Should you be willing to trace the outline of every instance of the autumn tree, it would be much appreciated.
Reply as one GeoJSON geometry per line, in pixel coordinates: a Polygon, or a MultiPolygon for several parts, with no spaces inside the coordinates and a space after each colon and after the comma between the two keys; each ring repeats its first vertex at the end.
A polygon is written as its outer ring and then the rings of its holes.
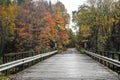
{"type": "Polygon", "coordinates": [[[73,47],[71,48],[76,47],[77,43],[77,36],[76,36],[74,31],[73,33],[73,30],[69,28],[67,30],[69,37],[69,45],[68,43],[67,47],[73,47]]]}
{"type": "MultiPolygon", "coordinates": [[[[0,7],[0,46],[1,44],[0,49],[0,53],[12,51],[9,49],[8,50],[9,45],[6,45],[12,42],[14,38],[14,33],[15,21],[18,13],[19,7],[18,7],[15,5],[14,4],[4,5],[1,4],[0,7]]],[[[7,2],[2,2],[5,3],[7,2]]]]}
{"type": "Polygon", "coordinates": [[[69,22],[69,15],[66,10],[64,6],[61,2],[56,2],[58,3],[53,4],[50,2],[42,0],[38,1],[28,0],[0,0],[0,51],[1,51],[0,53],[14,52],[25,51],[31,51],[29,50],[39,51],[45,49],[55,48],[55,45],[58,45],[59,49],[60,48],[66,47],[69,41],[69,36],[67,32],[66,26],[69,22]]]}
{"type": "MultiPolygon", "coordinates": [[[[110,46],[111,48],[112,51],[114,47],[115,50],[116,49],[113,43],[112,44],[113,38],[111,38],[113,35],[113,29],[116,33],[117,30],[114,28],[117,27],[117,20],[115,16],[117,15],[117,19],[118,18],[120,17],[116,14],[119,14],[119,12],[116,7],[116,4],[118,8],[117,2],[118,3],[119,3],[118,1],[110,0],[88,0],[88,4],[83,4],[85,5],[80,6],[78,10],[74,16],[74,21],[79,28],[83,27],[85,28],[86,27],[82,25],[87,25],[91,29],[90,33],[91,35],[88,39],[91,41],[88,44],[88,46],[97,50],[104,50],[110,50],[110,48],[108,49],[107,48],[107,46],[110,46]],[[110,44],[112,45],[109,45],[110,44]]],[[[81,36],[82,35],[78,34],[79,38],[81,38],[81,36]]],[[[79,32],[81,32],[80,29],[79,30],[79,32]]],[[[84,32],[86,29],[83,31],[84,32]]]]}
{"type": "Polygon", "coordinates": [[[67,14],[67,10],[66,10],[64,5],[60,2],[59,1],[54,5],[53,5],[51,9],[52,9],[52,13],[54,13],[52,15],[55,20],[56,25],[54,26],[56,26],[57,34],[56,41],[58,45],[59,48],[62,48],[64,46],[65,47],[69,42],[69,37],[67,32],[66,25],[67,25],[69,21],[69,17],[70,19],[68,12],[67,14]]]}
{"type": "MultiPolygon", "coordinates": [[[[68,36],[66,28],[65,28],[67,23],[66,18],[68,16],[67,11],[65,16],[65,12],[61,11],[62,12],[61,14],[59,10],[56,14],[56,9],[53,9],[53,7],[56,7],[56,4],[51,4],[46,1],[41,1],[33,2],[29,0],[22,4],[21,7],[21,12],[19,14],[17,18],[18,21],[16,23],[16,41],[18,45],[17,46],[18,50],[22,51],[29,50],[35,50],[40,51],[38,50],[45,49],[54,48],[56,43],[61,47],[65,46],[68,42],[68,36]]],[[[61,7],[65,10],[65,7],[61,7]]],[[[63,5],[62,2],[61,5],[63,5]]]]}

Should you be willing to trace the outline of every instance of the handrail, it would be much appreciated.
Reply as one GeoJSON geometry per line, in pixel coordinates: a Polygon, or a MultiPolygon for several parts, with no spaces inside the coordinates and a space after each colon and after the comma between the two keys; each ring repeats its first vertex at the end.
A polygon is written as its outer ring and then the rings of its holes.
{"type": "Polygon", "coordinates": [[[57,53],[57,50],[54,51],[42,54],[39,54],[34,56],[21,59],[7,63],[0,65],[0,72],[3,71],[4,71],[11,68],[24,64],[35,60],[43,57],[46,57],[53,54],[57,53]]]}
{"type": "Polygon", "coordinates": [[[4,56],[10,56],[15,55],[24,54],[32,52],[35,52],[33,51],[27,51],[25,52],[19,52],[16,54],[17,53],[12,53],[4,54],[4,56]]]}
{"type": "Polygon", "coordinates": [[[104,61],[108,62],[118,67],[120,67],[120,61],[113,59],[103,56],[99,55],[100,54],[96,54],[94,53],[89,51],[85,51],[85,53],[90,55],[94,57],[96,57],[103,60],[104,61]]]}

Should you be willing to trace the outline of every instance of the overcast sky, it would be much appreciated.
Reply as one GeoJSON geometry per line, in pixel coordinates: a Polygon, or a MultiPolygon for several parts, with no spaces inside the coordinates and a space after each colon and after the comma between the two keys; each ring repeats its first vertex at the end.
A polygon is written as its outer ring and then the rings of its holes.
{"type": "MultiPolygon", "coordinates": [[[[77,10],[79,6],[86,2],[86,0],[57,0],[63,3],[68,11],[69,14],[72,14],[72,10],[73,11],[77,10]]],[[[53,0],[51,0],[51,1],[52,1],[53,0]]]]}
{"type": "MultiPolygon", "coordinates": [[[[86,0],[47,0],[53,2],[54,3],[58,1],[62,2],[65,6],[65,7],[72,18],[72,11],[78,10],[78,7],[83,4],[86,3],[86,0]]],[[[72,27],[72,24],[69,25],[72,27]]],[[[35,1],[36,1],[37,0],[35,0],[35,1]]],[[[71,23],[72,23],[72,22],[71,21],[71,23]]]]}
{"type": "Polygon", "coordinates": [[[86,2],[86,0],[47,0],[52,2],[54,2],[52,3],[59,1],[63,3],[68,11],[69,14],[72,14],[72,11],[74,11],[78,9],[78,7],[86,2]]]}
{"type": "MultiPolygon", "coordinates": [[[[86,3],[86,0],[57,0],[61,2],[62,2],[65,6],[67,10],[71,17],[72,19],[72,11],[78,10],[78,7],[83,4],[86,3]]],[[[74,25],[71,20],[70,25],[70,27],[73,29],[72,26],[74,25]]],[[[53,1],[58,1],[56,0],[50,0],[53,1]]],[[[75,31],[76,31],[76,30],[72,30],[75,31]]]]}

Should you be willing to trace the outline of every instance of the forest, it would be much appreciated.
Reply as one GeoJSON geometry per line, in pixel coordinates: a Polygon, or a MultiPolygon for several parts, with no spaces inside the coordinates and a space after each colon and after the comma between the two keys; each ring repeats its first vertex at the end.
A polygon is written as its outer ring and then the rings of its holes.
{"type": "Polygon", "coordinates": [[[69,36],[68,31],[72,31],[68,29],[67,30],[66,26],[69,22],[70,17],[66,10],[64,5],[60,2],[59,1],[56,3],[51,3],[51,1],[41,0],[36,1],[32,0],[0,0],[0,54],[2,54],[14,52],[34,51],[39,51],[43,49],[60,48],[66,47],[70,41],[69,40],[69,36]]]}
{"type": "Polygon", "coordinates": [[[78,11],[73,11],[73,21],[75,24],[75,26],[79,28],[78,32],[77,33],[77,47],[83,47],[89,50],[98,51],[96,50],[109,51],[120,51],[120,0],[87,0],[87,3],[86,3],[82,5],[78,8],[78,11]]]}
{"type": "Polygon", "coordinates": [[[84,48],[95,51],[97,50],[108,51],[120,51],[120,0],[89,0],[84,4],[79,6],[78,10],[77,11],[73,11],[73,18],[72,20],[78,30],[75,36],[75,33],[70,29],[65,27],[69,24],[70,20],[70,16],[67,12],[67,10],[64,5],[64,4],[59,1],[55,2],[57,3],[52,3],[51,1],[41,0],[36,1],[32,0],[0,0],[0,54],[2,54],[14,52],[35,51],[39,51],[44,49],[49,50],[47,49],[57,48],[59,49],[71,47],[84,48]]]}

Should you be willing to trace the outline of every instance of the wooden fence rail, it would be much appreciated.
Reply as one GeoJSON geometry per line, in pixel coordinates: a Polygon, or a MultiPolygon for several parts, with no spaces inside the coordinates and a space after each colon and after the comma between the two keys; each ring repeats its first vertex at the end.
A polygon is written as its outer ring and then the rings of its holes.
{"type": "MultiPolygon", "coordinates": [[[[32,55],[27,56],[29,55],[25,56],[23,56],[27,54],[23,53],[25,54],[20,53],[17,55],[22,54],[22,57],[21,57],[17,59],[12,59],[15,61],[12,61],[10,60],[12,57],[10,56],[15,56],[16,54],[11,53],[13,54],[8,54],[4,55],[5,63],[0,65],[0,72],[2,72],[6,74],[11,73],[15,73],[24,69],[25,68],[27,68],[25,66],[29,67],[30,66],[48,57],[57,53],[57,50],[53,50],[55,51],[47,52],[45,54],[45,50],[44,53],[40,54],[40,53],[35,55],[35,53],[33,56],[33,51],[32,54],[32,55]],[[9,59],[7,59],[9,58],[7,57],[11,58],[9,59]],[[9,60],[9,61],[8,63],[8,60],[9,60]]],[[[31,52],[27,52],[27,53],[31,53],[31,52]]]]}
{"type": "Polygon", "coordinates": [[[86,50],[85,53],[87,54],[94,59],[98,61],[106,66],[119,74],[120,74],[120,53],[115,54],[117,53],[115,52],[116,53],[110,52],[101,52],[103,51],[96,53],[94,53],[86,50]]]}

